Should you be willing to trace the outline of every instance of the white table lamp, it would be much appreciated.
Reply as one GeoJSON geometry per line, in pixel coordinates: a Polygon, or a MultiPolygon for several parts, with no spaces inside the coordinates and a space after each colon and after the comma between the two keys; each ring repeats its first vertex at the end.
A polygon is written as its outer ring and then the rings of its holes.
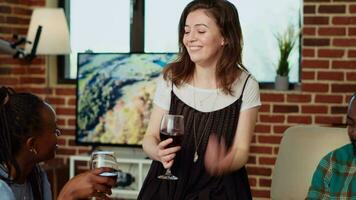
{"type": "Polygon", "coordinates": [[[34,55],[62,55],[71,53],[70,47],[69,32],[67,22],[62,8],[35,8],[33,11],[27,36],[27,40],[31,42],[31,44],[26,43],[25,48],[25,53],[30,54],[32,50],[38,28],[39,27],[43,27],[39,37],[37,48],[34,55]]]}

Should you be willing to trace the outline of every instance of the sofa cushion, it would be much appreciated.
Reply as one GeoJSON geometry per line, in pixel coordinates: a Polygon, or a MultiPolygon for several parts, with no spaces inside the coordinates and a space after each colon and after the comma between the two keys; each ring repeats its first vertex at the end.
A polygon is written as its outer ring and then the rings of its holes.
{"type": "Polygon", "coordinates": [[[306,198],[313,174],[319,162],[327,153],[344,145],[350,142],[347,133],[347,129],[343,128],[322,127],[316,126],[307,126],[296,126],[288,128],[284,133],[279,149],[279,151],[274,169],[272,174],[271,197],[274,200],[285,200],[294,199],[299,200],[306,198]]]}

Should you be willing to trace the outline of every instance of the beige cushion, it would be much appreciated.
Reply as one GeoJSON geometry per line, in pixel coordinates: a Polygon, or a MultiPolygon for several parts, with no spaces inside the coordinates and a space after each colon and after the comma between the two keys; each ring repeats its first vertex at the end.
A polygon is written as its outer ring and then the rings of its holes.
{"type": "Polygon", "coordinates": [[[287,200],[292,199],[301,200],[306,198],[313,174],[321,158],[331,151],[350,142],[345,128],[336,128],[312,126],[295,126],[287,129],[284,134],[279,149],[279,151],[274,169],[272,175],[271,198],[274,200],[287,200]]]}

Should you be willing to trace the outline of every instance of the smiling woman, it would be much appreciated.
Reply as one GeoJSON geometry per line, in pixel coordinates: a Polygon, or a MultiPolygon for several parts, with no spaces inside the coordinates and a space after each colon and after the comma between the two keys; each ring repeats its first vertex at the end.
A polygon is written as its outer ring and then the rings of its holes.
{"type": "Polygon", "coordinates": [[[187,16],[187,23],[185,24],[184,31],[183,43],[187,49],[189,55],[191,60],[197,65],[201,67],[209,67],[209,65],[216,65],[218,58],[220,58],[222,51],[220,51],[220,47],[223,47],[225,44],[224,37],[220,33],[220,31],[216,24],[209,16],[205,14],[206,11],[202,10],[198,10],[194,12],[187,16]]]}
{"type": "Polygon", "coordinates": [[[178,26],[178,34],[180,51],[176,61],[167,65],[163,70],[163,74],[158,81],[153,109],[148,127],[143,140],[143,148],[146,153],[153,161],[145,181],[140,192],[138,199],[209,199],[213,200],[222,199],[230,200],[239,199],[252,199],[250,188],[245,167],[248,157],[250,145],[260,103],[258,83],[242,64],[242,33],[237,10],[233,4],[225,0],[195,0],[188,4],[183,11],[178,26]],[[173,142],[172,138],[164,139],[159,136],[161,120],[166,113],[184,116],[184,135],[180,146],[172,146],[173,142]],[[172,173],[177,176],[177,181],[158,180],[157,176],[163,173],[165,169],[171,169],[172,173]]]}

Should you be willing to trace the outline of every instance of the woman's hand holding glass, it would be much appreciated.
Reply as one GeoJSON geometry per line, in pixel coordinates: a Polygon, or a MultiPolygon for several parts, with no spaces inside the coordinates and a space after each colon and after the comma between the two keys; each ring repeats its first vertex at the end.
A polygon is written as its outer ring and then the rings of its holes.
{"type": "Polygon", "coordinates": [[[175,115],[165,114],[162,119],[160,127],[160,137],[161,141],[158,145],[158,156],[163,166],[166,170],[165,174],[158,176],[159,179],[172,180],[176,180],[179,178],[172,174],[170,168],[173,164],[174,158],[176,156],[176,152],[180,150],[180,146],[183,138],[184,130],[184,119],[183,115],[175,115]]]}
{"type": "Polygon", "coordinates": [[[169,147],[173,140],[172,138],[168,138],[168,139],[161,141],[158,145],[158,156],[160,161],[165,169],[171,168],[173,164],[175,156],[176,156],[176,152],[177,152],[182,148],[179,146],[169,147]]]}

